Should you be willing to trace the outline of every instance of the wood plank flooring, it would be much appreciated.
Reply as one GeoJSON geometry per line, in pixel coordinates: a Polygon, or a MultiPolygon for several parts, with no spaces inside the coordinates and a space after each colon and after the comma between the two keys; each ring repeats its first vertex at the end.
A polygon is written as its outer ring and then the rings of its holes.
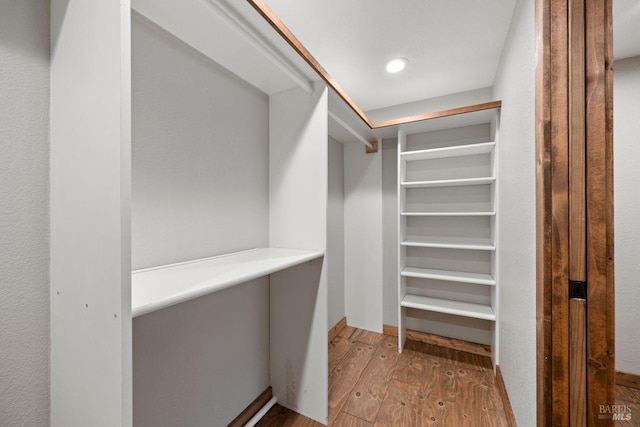
{"type": "MultiPolygon", "coordinates": [[[[402,354],[397,353],[397,338],[354,328],[346,327],[329,345],[329,426],[350,427],[421,426],[453,426],[506,427],[508,424],[489,358],[468,353],[459,352],[415,341],[408,341],[402,354]]],[[[300,427],[314,427],[323,425],[276,404],[257,426],[300,427]]]]}
{"type": "Polygon", "coordinates": [[[640,389],[616,385],[615,389],[616,405],[625,405],[630,407],[631,416],[631,420],[616,420],[614,425],[623,427],[640,426],[640,389]]]}

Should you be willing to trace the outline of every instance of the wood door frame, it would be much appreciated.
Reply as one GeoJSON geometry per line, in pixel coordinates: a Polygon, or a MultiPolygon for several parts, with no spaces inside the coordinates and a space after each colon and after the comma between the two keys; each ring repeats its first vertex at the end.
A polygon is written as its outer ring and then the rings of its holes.
{"type": "Polygon", "coordinates": [[[537,426],[569,426],[570,403],[569,374],[569,299],[571,224],[576,220],[570,216],[570,176],[576,176],[570,165],[581,164],[585,171],[585,261],[587,288],[587,419],[589,426],[612,425],[612,420],[599,418],[600,405],[614,405],[614,340],[613,187],[612,18],[612,0],[577,0],[584,9],[584,20],[578,30],[584,32],[576,37],[576,27],[572,25],[570,4],[576,5],[576,0],[536,0],[536,42],[537,46],[536,97],[537,302],[537,426]],[[571,161],[570,141],[575,139],[576,105],[583,103],[584,136],[584,159],[571,161]],[[575,50],[577,42],[584,51],[584,64],[571,60],[571,52],[575,50]],[[583,76],[584,92],[580,93],[571,84],[577,77],[583,76]]]}

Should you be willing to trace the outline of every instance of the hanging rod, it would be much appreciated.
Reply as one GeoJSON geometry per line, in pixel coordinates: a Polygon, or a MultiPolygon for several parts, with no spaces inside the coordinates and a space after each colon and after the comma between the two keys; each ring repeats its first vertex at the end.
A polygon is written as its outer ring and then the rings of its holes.
{"type": "Polygon", "coordinates": [[[331,111],[328,112],[329,117],[351,134],[368,148],[371,149],[373,148],[373,145],[366,139],[362,136],[355,130],[331,111]]]}
{"type": "Polygon", "coordinates": [[[221,15],[248,41],[291,78],[304,90],[309,94],[313,93],[313,86],[307,77],[287,60],[273,47],[268,42],[264,41],[262,37],[252,25],[236,11],[227,4],[225,0],[208,0],[206,3],[210,5],[213,9],[221,15]]]}

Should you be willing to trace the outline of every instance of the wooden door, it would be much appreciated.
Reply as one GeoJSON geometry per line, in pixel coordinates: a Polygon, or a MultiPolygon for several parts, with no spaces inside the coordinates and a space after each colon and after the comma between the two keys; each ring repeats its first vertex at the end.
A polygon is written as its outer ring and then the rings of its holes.
{"type": "Polygon", "coordinates": [[[612,65],[611,0],[536,0],[538,62],[536,88],[537,166],[537,277],[538,373],[538,426],[587,426],[612,425],[613,421],[601,412],[601,405],[612,405],[614,380],[613,265],[612,65]]]}

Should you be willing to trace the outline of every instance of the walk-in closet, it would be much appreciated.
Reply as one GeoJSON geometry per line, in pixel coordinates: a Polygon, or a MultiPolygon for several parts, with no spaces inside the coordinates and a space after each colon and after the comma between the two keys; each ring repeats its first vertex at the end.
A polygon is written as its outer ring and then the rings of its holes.
{"type": "Polygon", "coordinates": [[[640,419],[640,360],[635,330],[638,209],[634,167],[640,68],[640,8],[628,0],[472,0],[384,2],[325,0],[30,0],[0,4],[0,427],[28,426],[76,427],[431,426],[606,426],[640,419]]]}

